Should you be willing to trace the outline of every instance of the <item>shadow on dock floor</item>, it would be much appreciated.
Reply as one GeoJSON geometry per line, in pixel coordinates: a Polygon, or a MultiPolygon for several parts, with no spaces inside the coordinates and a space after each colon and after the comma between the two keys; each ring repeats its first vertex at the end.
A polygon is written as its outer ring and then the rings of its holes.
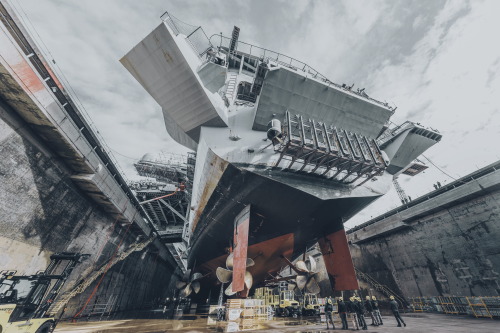
{"type": "MultiPolygon", "coordinates": [[[[57,333],[116,333],[120,332],[143,333],[160,333],[176,331],[177,332],[204,333],[225,332],[224,327],[211,327],[206,325],[207,319],[198,317],[192,320],[174,320],[140,319],[92,322],[84,322],[74,323],[64,322],[60,323],[55,331],[57,333]]],[[[397,328],[394,318],[388,316],[384,317],[384,325],[377,327],[369,326],[367,332],[378,333],[385,332],[389,333],[393,332],[420,333],[447,332],[462,333],[479,332],[484,333],[499,332],[499,320],[477,319],[465,316],[454,316],[435,314],[410,314],[403,317],[408,327],[397,328]]],[[[311,321],[302,321],[298,319],[279,319],[269,322],[250,332],[257,332],[276,333],[280,332],[307,333],[331,332],[332,330],[327,330],[324,324],[315,323],[311,321]]]]}

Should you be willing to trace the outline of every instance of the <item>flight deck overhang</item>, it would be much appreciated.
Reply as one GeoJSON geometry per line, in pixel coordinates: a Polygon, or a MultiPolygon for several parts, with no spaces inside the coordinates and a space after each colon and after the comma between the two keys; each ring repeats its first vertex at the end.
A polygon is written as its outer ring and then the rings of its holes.
{"type": "Polygon", "coordinates": [[[155,100],[162,107],[168,132],[176,141],[191,149],[195,149],[199,139],[201,126],[222,127],[227,127],[227,111],[222,100],[218,94],[211,91],[202,84],[202,80],[198,74],[198,70],[202,64],[201,58],[192,43],[182,34],[170,30],[164,21],[120,60],[123,65],[155,100]]]}

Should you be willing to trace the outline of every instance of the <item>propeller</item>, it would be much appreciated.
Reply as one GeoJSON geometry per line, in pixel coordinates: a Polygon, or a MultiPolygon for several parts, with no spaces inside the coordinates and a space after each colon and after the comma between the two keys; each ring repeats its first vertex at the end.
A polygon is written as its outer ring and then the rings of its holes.
{"type": "Polygon", "coordinates": [[[292,269],[297,273],[295,277],[295,281],[288,286],[289,290],[293,290],[296,288],[301,291],[305,289],[308,293],[316,294],[320,292],[320,288],[316,280],[316,262],[312,256],[308,256],[308,260],[299,260],[294,264],[290,262],[287,258],[283,257],[287,262],[292,269]]]}
{"type": "MultiPolygon", "coordinates": [[[[223,283],[227,283],[231,281],[228,287],[226,288],[225,293],[228,297],[236,294],[236,292],[233,292],[232,289],[233,265],[234,257],[233,253],[230,253],[226,260],[226,268],[220,267],[216,268],[216,275],[219,281],[223,283]]],[[[250,289],[253,283],[253,277],[250,272],[246,271],[245,273],[244,282],[247,289],[250,289]]],[[[253,259],[247,257],[246,266],[247,268],[252,266],[255,264],[253,259]]]]}
{"type": "Polygon", "coordinates": [[[176,289],[180,290],[179,297],[187,298],[193,291],[196,295],[200,290],[200,284],[199,280],[204,277],[201,273],[197,273],[191,274],[193,270],[189,269],[186,272],[179,281],[176,282],[176,289]]]}

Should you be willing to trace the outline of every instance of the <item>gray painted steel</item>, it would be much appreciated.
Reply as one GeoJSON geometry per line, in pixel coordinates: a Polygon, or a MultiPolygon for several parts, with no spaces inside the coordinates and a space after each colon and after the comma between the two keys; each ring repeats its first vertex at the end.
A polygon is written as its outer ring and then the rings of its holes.
{"type": "Polygon", "coordinates": [[[261,93],[253,127],[254,130],[267,130],[267,124],[273,117],[274,113],[278,119],[283,119],[286,110],[296,114],[301,114],[314,119],[334,124],[337,128],[341,128],[374,138],[379,134],[384,125],[394,112],[372,102],[334,87],[303,76],[285,68],[271,70],[267,75],[261,93]]]}
{"type": "MultiPolygon", "coordinates": [[[[195,74],[195,69],[191,68],[187,60],[192,54],[188,56],[184,55],[176,41],[169,31],[166,25],[162,23],[120,60],[126,68],[163,109],[167,129],[170,135],[178,142],[192,149],[197,147],[193,144],[198,142],[201,126],[208,124],[215,127],[226,127],[225,116],[220,114],[207,96],[207,92],[195,74]],[[185,132],[190,139],[186,138],[185,132]]],[[[182,35],[176,38],[182,39],[182,35]]]]}

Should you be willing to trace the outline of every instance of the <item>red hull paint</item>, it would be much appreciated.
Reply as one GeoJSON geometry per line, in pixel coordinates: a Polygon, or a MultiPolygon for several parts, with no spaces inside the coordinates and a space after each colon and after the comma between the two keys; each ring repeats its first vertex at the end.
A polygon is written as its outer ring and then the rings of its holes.
{"type": "Polygon", "coordinates": [[[250,204],[242,210],[242,212],[235,218],[234,237],[234,256],[232,290],[234,292],[242,291],[245,287],[244,282],[246,268],[249,229],[250,215],[250,204]]]}
{"type": "Polygon", "coordinates": [[[358,283],[348,245],[345,230],[342,229],[318,240],[330,281],[333,290],[337,291],[348,290],[355,290],[359,289],[358,283]]]}
{"type": "MultiPolygon", "coordinates": [[[[247,252],[247,257],[254,259],[255,265],[247,269],[253,276],[255,285],[269,278],[269,274],[274,274],[276,273],[286,266],[286,261],[281,257],[283,256],[290,260],[292,255],[294,246],[294,235],[292,233],[281,236],[249,246],[247,252]]],[[[225,261],[228,255],[223,255],[209,261],[199,266],[199,270],[204,274],[213,273],[212,277],[216,279],[215,274],[217,267],[225,267],[225,261]]]]}

